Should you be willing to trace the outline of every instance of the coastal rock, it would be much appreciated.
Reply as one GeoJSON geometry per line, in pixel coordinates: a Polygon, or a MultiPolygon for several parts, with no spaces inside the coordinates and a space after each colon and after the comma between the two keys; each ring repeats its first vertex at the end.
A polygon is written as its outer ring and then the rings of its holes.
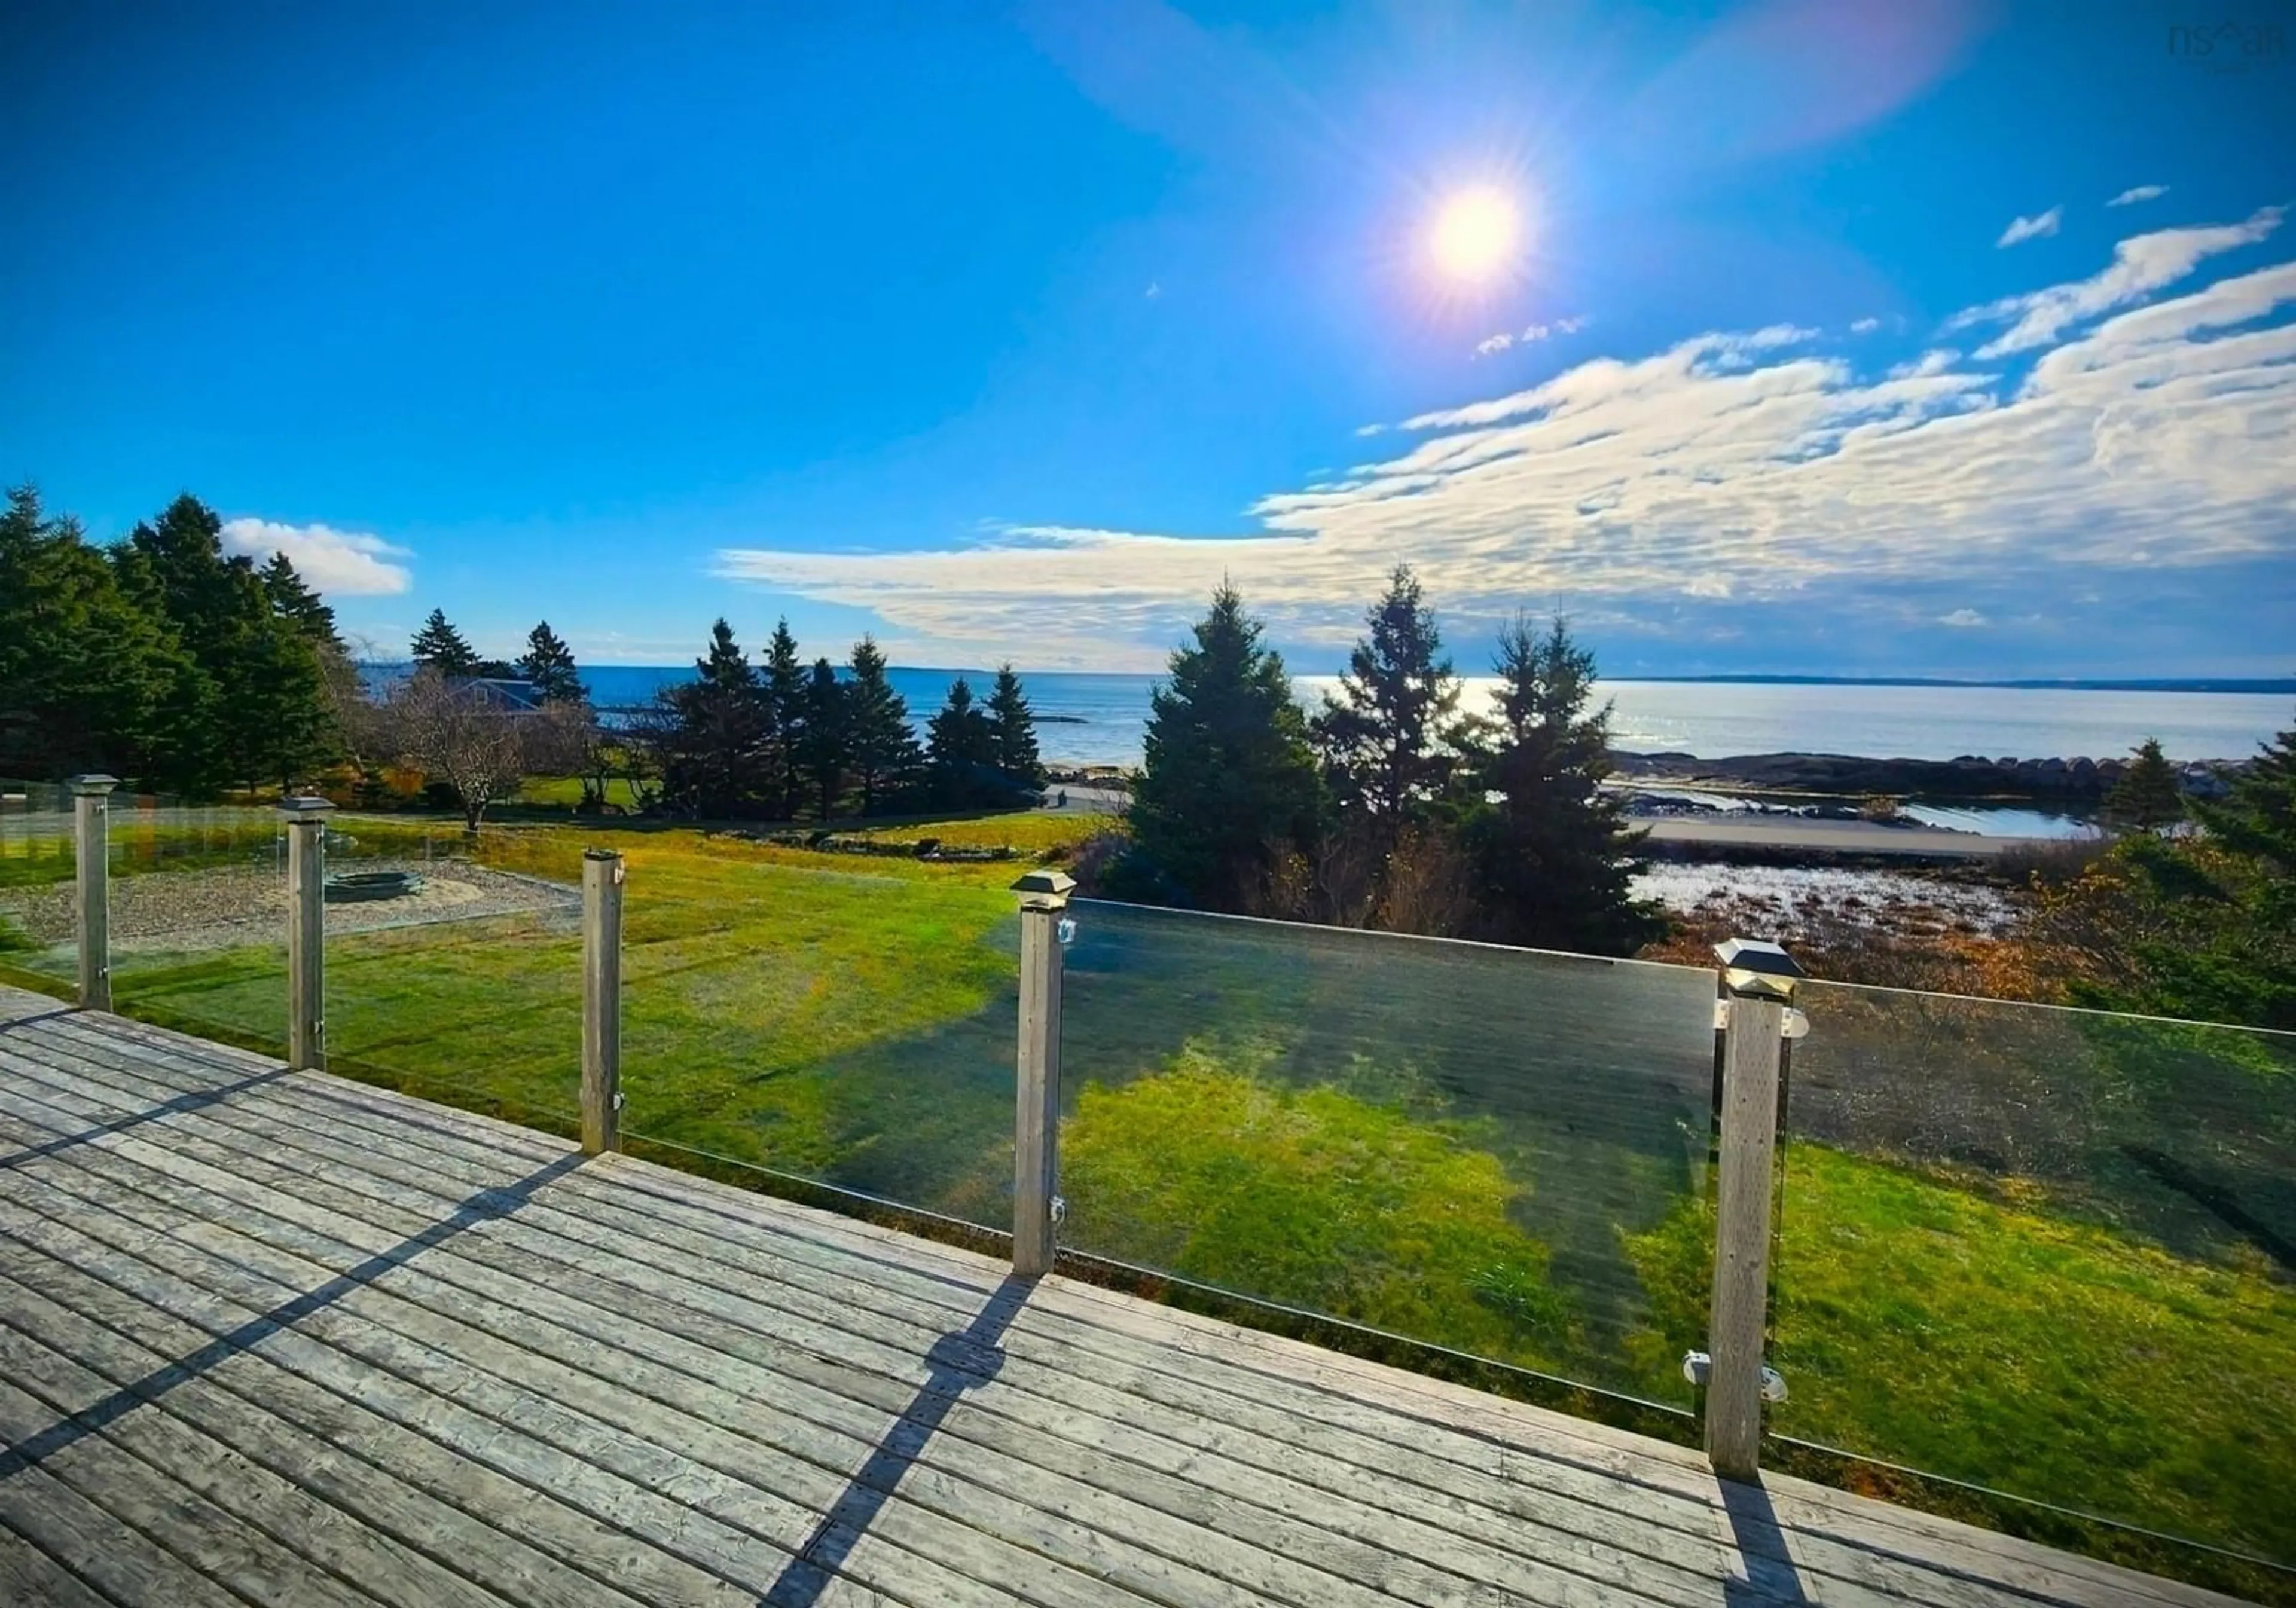
{"type": "MultiPolygon", "coordinates": [[[[2079,758],[1965,755],[1945,761],[1800,753],[1763,754],[1708,760],[1677,753],[1642,754],[1618,751],[1611,755],[1620,777],[1815,794],[1944,797],[2026,797],[2054,801],[2087,801],[2100,797],[2125,773],[2126,761],[2079,758]]],[[[2178,766],[2185,790],[2206,796],[2223,788],[2222,774],[2243,768],[2222,762],[2202,762],[2178,766]]]]}

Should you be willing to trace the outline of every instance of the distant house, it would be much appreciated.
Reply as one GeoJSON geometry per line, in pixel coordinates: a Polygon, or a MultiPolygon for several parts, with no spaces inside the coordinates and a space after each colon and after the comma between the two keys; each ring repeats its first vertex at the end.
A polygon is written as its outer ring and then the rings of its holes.
{"type": "Polygon", "coordinates": [[[511,714],[534,714],[541,709],[544,700],[538,688],[529,681],[513,678],[472,677],[463,680],[458,684],[477,691],[511,714]]]}

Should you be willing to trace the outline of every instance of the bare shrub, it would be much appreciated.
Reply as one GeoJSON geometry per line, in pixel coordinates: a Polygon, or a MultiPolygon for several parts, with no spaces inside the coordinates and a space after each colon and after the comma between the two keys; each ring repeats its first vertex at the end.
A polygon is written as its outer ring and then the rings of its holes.
{"type": "Polygon", "coordinates": [[[513,707],[486,686],[424,667],[395,687],[376,710],[377,739],[394,758],[451,786],[462,804],[467,831],[475,834],[488,807],[515,792],[527,774],[541,771],[562,773],[583,769],[596,730],[588,708],[575,702],[554,702],[536,709],[513,707]]]}
{"type": "Polygon", "coordinates": [[[2074,882],[2111,851],[2113,840],[2099,832],[2069,838],[2021,840],[2001,852],[1994,860],[1995,868],[2002,877],[2019,886],[2060,887],[2074,882]]]}

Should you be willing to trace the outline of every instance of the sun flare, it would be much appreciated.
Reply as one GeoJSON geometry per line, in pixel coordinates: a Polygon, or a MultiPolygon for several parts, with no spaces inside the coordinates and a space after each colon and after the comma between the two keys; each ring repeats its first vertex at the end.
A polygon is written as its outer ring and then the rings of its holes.
{"type": "Polygon", "coordinates": [[[1521,222],[1518,207],[1507,194],[1495,188],[1480,187],[1460,192],[1447,199],[1437,212],[1429,241],[1430,253],[1436,266],[1447,276],[1463,282],[1488,281],[1514,259],[1521,243],[1521,222]]]}

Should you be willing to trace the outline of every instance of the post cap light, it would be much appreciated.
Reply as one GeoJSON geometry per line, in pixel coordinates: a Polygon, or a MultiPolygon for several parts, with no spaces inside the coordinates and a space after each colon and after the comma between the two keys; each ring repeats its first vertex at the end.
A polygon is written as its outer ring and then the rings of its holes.
{"type": "Polygon", "coordinates": [[[1808,974],[1777,943],[1733,938],[1712,947],[1723,967],[1725,984],[1732,993],[1743,998],[1790,1001],[1794,993],[1793,981],[1808,974]]]}
{"type": "Polygon", "coordinates": [[[293,796],[281,798],[279,807],[283,814],[289,821],[304,822],[316,820],[325,812],[333,810],[335,806],[324,797],[314,796],[293,796]]]}
{"type": "Polygon", "coordinates": [[[1782,946],[1774,942],[1734,938],[1712,946],[1717,956],[1725,967],[1798,978],[1807,975],[1804,970],[1782,946]]]}
{"type": "Polygon", "coordinates": [[[87,773],[70,778],[69,785],[77,796],[102,796],[110,793],[119,786],[119,779],[104,773],[87,773]]]}
{"type": "Polygon", "coordinates": [[[1044,869],[1027,872],[1011,886],[1012,890],[1021,894],[1023,909],[1057,909],[1064,905],[1068,896],[1077,885],[1073,877],[1057,869],[1044,869]]]}

